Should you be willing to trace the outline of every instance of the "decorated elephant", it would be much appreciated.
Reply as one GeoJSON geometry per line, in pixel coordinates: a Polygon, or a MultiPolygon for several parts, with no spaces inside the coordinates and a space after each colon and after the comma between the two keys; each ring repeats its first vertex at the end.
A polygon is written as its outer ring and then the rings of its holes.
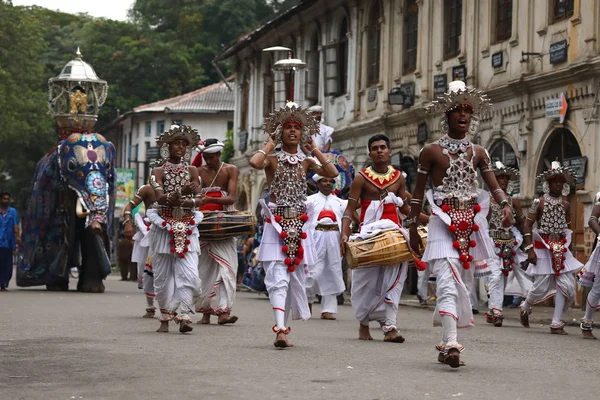
{"type": "Polygon", "coordinates": [[[27,213],[23,221],[23,232],[24,246],[23,259],[17,271],[17,286],[46,285],[49,290],[68,290],[69,271],[76,267],[79,271],[77,290],[87,292],[104,292],[103,279],[111,272],[110,254],[110,224],[113,219],[115,174],[114,164],[116,152],[114,146],[101,135],[94,133],[73,133],[59,143],[57,147],[38,162],[33,181],[33,189],[27,213]]]}
{"type": "Polygon", "coordinates": [[[59,139],[56,147],[38,162],[32,183],[33,187],[28,209],[23,219],[23,233],[22,260],[17,269],[17,286],[45,286],[50,290],[68,290],[70,271],[76,267],[79,273],[78,290],[88,292],[104,292],[103,279],[111,272],[110,254],[110,235],[114,209],[115,170],[114,166],[116,154],[115,147],[101,135],[93,132],[98,113],[107,97],[108,83],[97,76],[92,66],[82,60],[82,56],[78,48],[76,58],[68,62],[57,77],[49,79],[49,111],[54,117],[59,128],[59,139]]]}

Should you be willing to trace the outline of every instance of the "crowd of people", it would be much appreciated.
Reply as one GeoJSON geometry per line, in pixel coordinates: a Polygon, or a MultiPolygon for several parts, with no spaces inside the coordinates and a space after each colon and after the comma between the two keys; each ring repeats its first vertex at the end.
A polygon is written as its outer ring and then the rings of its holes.
{"type": "MultiPolygon", "coordinates": [[[[446,92],[427,108],[428,112],[441,114],[442,137],[424,146],[419,157],[415,189],[409,194],[403,171],[391,165],[391,139],[380,133],[369,138],[366,150],[371,163],[356,174],[345,200],[337,196],[338,170],[326,154],[331,145],[332,129],[321,122],[322,107],[307,109],[290,102],[265,119],[266,143],[248,160],[252,168],[264,170],[268,188],[257,209],[260,233],[256,240],[243,229],[253,232],[255,221],[251,214],[235,211],[239,169],[221,160],[224,144],[216,139],[201,139],[197,131],[188,126],[174,125],[156,139],[161,153],[147,184],[141,187],[123,210],[123,240],[118,243],[122,280],[136,279],[146,298],[145,318],[159,318],[158,332],[167,333],[173,321],[182,334],[193,330],[192,314],[203,314],[197,324],[210,324],[213,316],[220,325],[237,323],[238,317],[232,314],[236,293],[252,253],[264,272],[264,284],[273,313],[274,346],[281,349],[291,347],[289,319],[309,319],[319,298],[321,320],[336,320],[338,297],[347,288],[342,267],[345,257],[370,254],[369,260],[351,264],[351,298],[360,340],[373,340],[368,323],[378,321],[386,343],[401,343],[405,341],[397,322],[398,306],[410,264],[418,270],[418,298],[426,303],[430,278],[436,277],[434,325],[442,327],[441,340],[434,345],[438,361],[456,369],[464,364],[457,329],[474,325],[473,313],[477,306],[475,277],[485,280],[489,298],[485,321],[499,328],[503,325],[504,296],[520,297],[520,323],[527,328],[532,307],[554,296],[554,311],[549,333],[566,335],[561,315],[575,297],[576,281],[591,288],[580,327],[584,338],[593,339],[593,311],[600,307],[600,249],[597,245],[585,266],[572,256],[569,205],[566,199],[574,182],[573,172],[556,161],[537,177],[544,191],[525,211],[510,190],[520,172],[491,159],[485,149],[466,138],[477,129],[476,117],[491,105],[484,93],[455,80],[446,92]],[[319,192],[308,196],[307,180],[315,182],[319,192]],[[480,175],[488,190],[478,187],[480,175]],[[143,203],[145,212],[132,212],[143,203]],[[200,153],[191,161],[194,148],[200,153]]],[[[19,240],[18,215],[9,205],[11,195],[2,192],[0,206],[0,290],[5,290],[12,275],[12,253],[19,240]]],[[[589,219],[589,226],[600,238],[600,192],[589,219]]]]}

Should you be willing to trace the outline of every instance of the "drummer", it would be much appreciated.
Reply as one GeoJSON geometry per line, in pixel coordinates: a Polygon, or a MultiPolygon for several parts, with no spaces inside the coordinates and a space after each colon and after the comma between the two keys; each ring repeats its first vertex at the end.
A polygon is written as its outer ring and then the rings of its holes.
{"type": "MultiPolygon", "coordinates": [[[[371,137],[368,142],[368,153],[372,162],[371,166],[359,172],[352,183],[342,223],[342,242],[347,242],[350,235],[350,222],[360,199],[361,215],[361,232],[359,236],[376,229],[399,229],[402,225],[399,212],[407,216],[409,208],[406,202],[405,180],[402,173],[390,165],[391,151],[390,139],[382,133],[371,137]]],[[[398,306],[407,271],[407,263],[381,267],[357,268],[352,271],[352,286],[351,291],[352,305],[359,323],[359,340],[373,340],[369,327],[369,321],[378,321],[384,332],[384,342],[403,343],[404,339],[399,333],[396,325],[398,306]]]]}
{"type": "MultiPolygon", "coordinates": [[[[210,324],[211,315],[218,316],[218,324],[222,325],[235,323],[239,318],[230,314],[235,298],[237,277],[237,251],[235,238],[226,238],[216,241],[203,241],[200,236],[201,254],[199,258],[199,275],[201,279],[201,294],[196,304],[196,311],[204,314],[198,324],[210,324]]],[[[222,162],[221,157],[224,144],[217,139],[211,138],[204,141],[198,148],[206,163],[198,168],[201,182],[202,194],[200,209],[207,217],[211,212],[234,211],[233,205],[235,201],[239,172],[236,166],[222,162]]]]}

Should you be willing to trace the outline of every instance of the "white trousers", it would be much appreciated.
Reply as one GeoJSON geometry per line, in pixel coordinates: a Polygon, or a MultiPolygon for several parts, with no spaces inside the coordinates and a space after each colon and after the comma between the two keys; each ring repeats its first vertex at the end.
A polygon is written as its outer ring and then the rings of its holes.
{"type": "Polygon", "coordinates": [[[177,312],[177,319],[186,320],[192,320],[187,313],[194,313],[194,305],[199,294],[200,280],[198,274],[198,252],[187,252],[184,258],[170,254],[155,254],[153,258],[154,286],[156,297],[161,313],[159,321],[168,321],[174,318],[177,312]]]}
{"type": "Polygon", "coordinates": [[[501,315],[503,311],[503,305],[505,292],[510,295],[524,297],[527,295],[532,286],[532,280],[526,275],[524,270],[519,267],[518,263],[514,263],[512,271],[506,277],[502,271],[502,260],[498,257],[494,257],[486,260],[491,269],[491,273],[488,286],[489,294],[489,309],[491,313],[501,315]]]}
{"type": "Polygon", "coordinates": [[[263,266],[265,270],[265,277],[264,282],[268,292],[275,319],[275,327],[283,330],[287,329],[287,321],[291,314],[293,320],[301,319],[305,320],[309,319],[311,315],[308,306],[308,300],[306,295],[305,280],[305,266],[301,265],[297,266],[295,272],[288,272],[288,267],[281,261],[263,261],[263,266]]]}
{"type": "Polygon", "coordinates": [[[593,284],[592,288],[587,297],[586,303],[586,307],[585,320],[593,320],[594,311],[600,307],[600,276],[596,275],[593,284]]]}
{"type": "Polygon", "coordinates": [[[406,277],[407,273],[407,263],[395,266],[358,268],[352,271],[352,283],[351,292],[352,306],[355,312],[355,316],[361,325],[368,326],[370,321],[378,321],[384,332],[394,331],[398,330],[397,325],[397,320],[398,306],[406,277]]]}
{"type": "Polygon", "coordinates": [[[456,258],[447,258],[443,259],[437,259],[432,261],[432,271],[436,276],[437,289],[436,292],[436,309],[434,313],[434,326],[442,326],[442,338],[441,342],[437,347],[440,351],[445,352],[450,348],[457,348],[462,350],[462,345],[458,344],[458,339],[457,328],[461,328],[473,326],[474,322],[468,288],[472,287],[474,278],[473,273],[473,269],[464,269],[461,262],[456,258]]]}
{"type": "Polygon", "coordinates": [[[576,292],[575,285],[575,280],[574,273],[571,272],[558,275],[535,275],[534,282],[532,287],[528,294],[526,299],[521,306],[525,308],[527,312],[531,312],[531,306],[540,302],[544,301],[555,295],[555,305],[551,328],[559,328],[565,325],[561,321],[562,313],[568,308],[569,302],[574,297],[576,292]]]}
{"type": "Polygon", "coordinates": [[[206,314],[220,315],[231,311],[235,299],[237,276],[237,253],[234,239],[226,239],[221,241],[207,242],[201,243],[201,253],[199,257],[198,269],[201,282],[200,296],[196,304],[196,311],[206,314]]]}

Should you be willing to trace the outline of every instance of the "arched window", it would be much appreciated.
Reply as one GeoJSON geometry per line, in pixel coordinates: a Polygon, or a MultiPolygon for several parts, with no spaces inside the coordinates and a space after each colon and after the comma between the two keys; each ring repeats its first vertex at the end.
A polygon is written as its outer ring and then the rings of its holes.
{"type": "Polygon", "coordinates": [[[380,56],[381,34],[381,26],[380,22],[381,18],[381,9],[380,0],[373,0],[369,14],[367,34],[368,41],[367,50],[368,54],[367,55],[367,84],[370,86],[378,84],[380,77],[380,56]]]}
{"type": "MultiPolygon", "coordinates": [[[[493,143],[490,149],[489,155],[492,162],[501,161],[505,166],[513,168],[519,170],[519,161],[516,153],[511,145],[504,139],[500,139],[493,143]]],[[[520,182],[513,182],[513,186],[512,195],[520,193],[520,182]]]]}
{"type": "Polygon", "coordinates": [[[320,72],[319,63],[320,59],[319,46],[319,34],[316,30],[310,37],[306,51],[306,61],[307,65],[305,85],[305,99],[312,105],[318,103],[320,91],[319,88],[320,72]]]}
{"type": "Polygon", "coordinates": [[[348,56],[349,52],[348,47],[348,33],[349,35],[348,19],[344,17],[340,25],[340,29],[338,38],[338,59],[339,57],[338,68],[339,95],[347,94],[348,76],[348,56]]]}
{"type": "Polygon", "coordinates": [[[272,60],[270,55],[266,55],[263,59],[265,66],[263,70],[263,114],[266,118],[270,113],[274,111],[274,73],[272,69],[272,60]]]}
{"type": "MultiPolygon", "coordinates": [[[[564,164],[564,161],[579,158],[582,156],[581,150],[577,140],[570,130],[563,128],[555,129],[547,141],[542,152],[543,155],[540,160],[537,171],[538,174],[551,166],[551,162],[557,160],[564,164]]],[[[578,185],[584,183],[578,181],[578,185]]],[[[542,186],[538,183],[538,189],[542,186]]]]}

